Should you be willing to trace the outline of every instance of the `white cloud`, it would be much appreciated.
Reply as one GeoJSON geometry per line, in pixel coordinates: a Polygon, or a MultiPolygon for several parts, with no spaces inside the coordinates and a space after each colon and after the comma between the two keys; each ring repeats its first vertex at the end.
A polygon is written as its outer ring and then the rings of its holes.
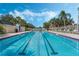
{"type": "Polygon", "coordinates": [[[35,21],[39,21],[40,23],[40,21],[44,22],[47,21],[56,16],[56,13],[52,11],[48,11],[40,12],[39,13],[33,12],[27,9],[21,12],[16,10],[15,10],[11,12],[8,13],[14,16],[14,17],[19,16],[22,18],[27,20],[27,22],[30,22],[33,21],[31,22],[35,21]]]}
{"type": "Polygon", "coordinates": [[[15,17],[19,16],[23,19],[25,19],[24,15],[20,12],[16,10],[12,11],[14,12],[9,12],[9,14],[13,15],[15,17]]]}
{"type": "Polygon", "coordinates": [[[48,11],[37,13],[33,12],[29,10],[25,10],[22,12],[20,12],[16,10],[13,10],[15,11],[8,13],[11,14],[14,16],[21,16],[21,17],[25,16],[36,17],[34,16],[41,17],[46,17],[51,18],[57,15],[56,14],[56,13],[52,11],[48,11]]]}

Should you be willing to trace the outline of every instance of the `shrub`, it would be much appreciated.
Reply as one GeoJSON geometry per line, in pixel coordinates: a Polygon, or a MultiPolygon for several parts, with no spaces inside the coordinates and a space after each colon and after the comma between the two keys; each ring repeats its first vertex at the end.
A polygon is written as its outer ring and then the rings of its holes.
{"type": "Polygon", "coordinates": [[[4,31],[4,27],[0,25],[0,34],[4,34],[5,32],[4,31]]]}
{"type": "Polygon", "coordinates": [[[25,26],[25,31],[29,31],[30,30],[26,27],[25,26]]]}

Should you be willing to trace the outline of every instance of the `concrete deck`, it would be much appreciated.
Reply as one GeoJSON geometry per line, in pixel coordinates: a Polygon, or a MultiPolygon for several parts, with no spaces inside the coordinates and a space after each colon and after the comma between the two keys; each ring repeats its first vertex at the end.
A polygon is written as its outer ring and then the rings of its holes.
{"type": "Polygon", "coordinates": [[[79,34],[75,34],[67,33],[57,32],[53,31],[49,31],[49,32],[58,34],[69,37],[74,38],[79,40],[79,34]]]}
{"type": "MultiPolygon", "coordinates": [[[[49,32],[58,34],[69,37],[77,39],[79,39],[79,34],[75,34],[67,33],[57,32],[53,31],[49,31],[49,32]]],[[[0,37],[0,39],[12,36],[24,33],[26,32],[19,32],[17,33],[12,33],[4,34],[4,35],[0,37]]],[[[27,32],[28,32],[28,31],[27,30],[27,32]]]]}
{"type": "Polygon", "coordinates": [[[5,38],[16,35],[21,34],[26,32],[18,32],[16,33],[11,33],[5,34],[0,37],[0,39],[5,38]]]}

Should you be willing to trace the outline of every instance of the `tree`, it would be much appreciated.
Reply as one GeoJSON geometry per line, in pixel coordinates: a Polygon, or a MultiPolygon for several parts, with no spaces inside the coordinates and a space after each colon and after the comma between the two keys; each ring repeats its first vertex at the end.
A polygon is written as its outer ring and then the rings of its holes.
{"type": "Polygon", "coordinates": [[[32,24],[28,23],[23,19],[19,16],[17,17],[13,17],[12,15],[6,14],[8,15],[1,15],[0,19],[0,23],[4,24],[15,25],[18,23],[19,24],[22,26],[24,26],[26,28],[32,28],[36,27],[32,24]]]}
{"type": "Polygon", "coordinates": [[[6,33],[4,31],[4,27],[0,25],[0,34],[6,33]]]}
{"type": "Polygon", "coordinates": [[[27,24],[27,22],[25,20],[18,16],[17,18],[16,16],[17,23],[21,25],[22,26],[26,26],[27,24]]]}
{"type": "Polygon", "coordinates": [[[71,14],[69,13],[64,12],[66,11],[61,11],[58,17],[55,17],[51,19],[47,22],[46,21],[43,25],[43,27],[48,28],[51,26],[54,27],[60,27],[64,26],[71,25],[74,23],[73,19],[71,18],[71,14]]]}
{"type": "Polygon", "coordinates": [[[0,21],[5,24],[9,24],[12,25],[16,24],[16,20],[12,15],[6,14],[8,15],[1,15],[1,19],[0,17],[1,20],[0,21]]]}
{"type": "Polygon", "coordinates": [[[66,12],[62,10],[59,15],[59,18],[62,22],[62,26],[71,25],[74,23],[74,22],[71,17],[71,14],[67,13],[66,12]]]}
{"type": "Polygon", "coordinates": [[[33,24],[29,23],[27,23],[27,27],[30,28],[35,28],[35,26],[33,24]]]}
{"type": "Polygon", "coordinates": [[[49,22],[45,22],[43,25],[43,27],[47,29],[47,31],[50,25],[50,23],[49,22]]]}

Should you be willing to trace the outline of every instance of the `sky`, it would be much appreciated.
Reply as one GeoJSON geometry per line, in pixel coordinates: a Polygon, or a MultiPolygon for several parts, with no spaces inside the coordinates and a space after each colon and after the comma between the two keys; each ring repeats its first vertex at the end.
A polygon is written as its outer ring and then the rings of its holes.
{"type": "Polygon", "coordinates": [[[6,14],[10,14],[14,16],[15,17],[19,16],[26,21],[26,22],[31,23],[36,26],[39,27],[39,26],[43,26],[43,23],[48,21],[52,18],[57,17],[59,13],[63,10],[67,13],[70,13],[72,17],[75,22],[76,23],[77,23],[78,17],[78,10],[79,4],[77,3],[0,3],[0,15],[6,14]]]}

